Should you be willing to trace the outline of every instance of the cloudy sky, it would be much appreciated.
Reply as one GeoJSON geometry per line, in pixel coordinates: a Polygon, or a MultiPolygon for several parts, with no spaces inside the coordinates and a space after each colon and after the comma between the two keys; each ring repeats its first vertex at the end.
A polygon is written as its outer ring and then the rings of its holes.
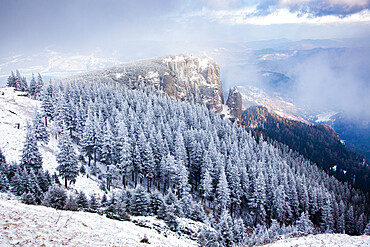
{"type": "Polygon", "coordinates": [[[286,38],[292,40],[309,39],[368,38],[370,30],[370,0],[209,0],[99,0],[0,0],[0,33],[1,37],[0,56],[0,74],[9,74],[8,70],[17,68],[26,73],[38,70],[45,73],[69,71],[82,71],[131,60],[176,52],[201,53],[204,48],[216,47],[223,42],[242,42],[286,38]]]}

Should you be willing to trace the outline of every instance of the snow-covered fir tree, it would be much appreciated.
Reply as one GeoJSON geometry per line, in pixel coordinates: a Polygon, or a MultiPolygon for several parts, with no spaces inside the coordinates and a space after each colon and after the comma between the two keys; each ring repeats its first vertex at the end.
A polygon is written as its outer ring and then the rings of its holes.
{"type": "Polygon", "coordinates": [[[39,72],[38,75],[38,76],[34,92],[34,97],[36,100],[40,100],[42,97],[42,95],[44,87],[44,83],[42,78],[39,72]]]}
{"type": "Polygon", "coordinates": [[[68,185],[68,181],[72,182],[75,181],[75,180],[78,175],[78,163],[76,154],[69,135],[65,129],[64,129],[61,134],[61,135],[59,139],[59,144],[58,146],[60,150],[57,156],[58,167],[56,168],[59,173],[59,174],[64,180],[64,184],[67,189],[68,185]]]}
{"type": "Polygon", "coordinates": [[[37,84],[36,86],[36,81],[33,73],[32,76],[29,87],[29,91],[28,91],[30,98],[35,99],[35,95],[37,84]]]}
{"type": "Polygon", "coordinates": [[[27,130],[26,137],[24,145],[22,152],[21,162],[21,166],[25,167],[28,170],[32,169],[37,170],[41,169],[42,167],[42,158],[37,145],[37,141],[34,128],[29,124],[27,122],[27,130]]]}
{"type": "Polygon", "coordinates": [[[45,143],[43,144],[48,144],[49,140],[49,134],[46,128],[44,121],[43,121],[41,113],[39,113],[37,107],[35,109],[34,116],[32,121],[33,127],[35,134],[36,140],[45,143]]]}

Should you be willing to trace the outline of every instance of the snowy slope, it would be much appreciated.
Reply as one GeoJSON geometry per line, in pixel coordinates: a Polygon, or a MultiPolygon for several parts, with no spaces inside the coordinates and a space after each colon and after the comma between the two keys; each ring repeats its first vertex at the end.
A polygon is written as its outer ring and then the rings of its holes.
{"type": "Polygon", "coordinates": [[[296,238],[291,238],[280,240],[276,242],[269,244],[263,246],[275,247],[297,246],[305,247],[305,246],[309,247],[314,246],[325,246],[329,247],[332,246],[334,247],[339,246],[343,247],[362,246],[370,246],[370,236],[351,236],[344,234],[320,234],[316,235],[310,235],[302,237],[296,238]]]}
{"type": "Polygon", "coordinates": [[[40,102],[36,101],[24,96],[18,96],[23,94],[19,92],[15,92],[13,88],[7,88],[0,88],[0,146],[5,156],[9,162],[14,161],[19,161],[24,140],[25,140],[26,128],[26,121],[32,122],[31,121],[34,111],[36,105],[40,106],[40,102]],[[20,129],[15,128],[17,124],[20,124],[20,129]]]}
{"type": "MultiPolygon", "coordinates": [[[[24,93],[14,91],[14,89],[9,87],[0,87],[0,147],[8,162],[18,162],[20,161],[26,134],[26,126],[27,120],[31,125],[34,112],[36,105],[40,111],[41,105],[41,101],[33,100],[24,96],[20,96],[24,93]],[[17,128],[17,124],[20,124],[20,129],[17,128]]],[[[49,171],[52,175],[56,170],[58,164],[55,156],[59,150],[57,141],[52,134],[48,145],[43,145],[39,144],[39,148],[43,161],[43,169],[49,171]]],[[[99,184],[95,181],[84,176],[80,175],[77,179],[75,184],[71,187],[79,191],[83,191],[88,195],[95,193],[100,199],[100,195],[103,193],[99,188],[99,184]]]]}
{"type": "Polygon", "coordinates": [[[26,205],[15,200],[8,200],[8,195],[0,193],[0,246],[59,246],[63,245],[76,246],[147,246],[147,244],[139,242],[146,236],[152,246],[198,246],[195,242],[185,238],[180,238],[174,233],[169,233],[167,237],[157,232],[156,230],[140,227],[131,222],[112,220],[97,214],[83,212],[61,211],[55,209],[42,206],[38,206],[26,205]]]}

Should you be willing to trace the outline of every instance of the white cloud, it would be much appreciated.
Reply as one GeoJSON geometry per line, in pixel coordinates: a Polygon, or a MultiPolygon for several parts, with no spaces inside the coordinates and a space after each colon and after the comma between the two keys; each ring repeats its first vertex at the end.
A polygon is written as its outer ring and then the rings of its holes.
{"type": "MultiPolygon", "coordinates": [[[[327,2],[328,4],[333,6],[336,5],[346,5],[350,7],[359,6],[365,6],[369,4],[369,0],[327,0],[321,2],[323,3],[327,2]]],[[[288,6],[295,6],[301,4],[310,3],[308,2],[313,2],[313,0],[280,0],[278,5],[281,6],[287,7],[288,6]]]]}
{"type": "MultiPolygon", "coordinates": [[[[318,16],[313,16],[307,13],[303,14],[294,13],[286,8],[277,9],[276,11],[266,15],[255,15],[256,11],[256,7],[251,7],[235,10],[214,10],[204,9],[200,11],[181,16],[180,19],[189,19],[197,17],[205,19],[212,22],[217,22],[225,24],[234,25],[246,24],[259,25],[288,24],[302,24],[304,23],[317,25],[335,23],[347,23],[370,22],[370,11],[366,9],[354,14],[343,17],[339,17],[334,15],[318,16]]],[[[302,2],[308,0],[299,0],[295,2],[302,2]]],[[[287,2],[292,2],[292,0],[283,0],[287,2]]],[[[334,1],[347,1],[345,0],[331,0],[334,1]]]]}
{"type": "Polygon", "coordinates": [[[220,9],[226,9],[234,6],[237,5],[241,4],[241,1],[239,0],[201,0],[201,4],[202,3],[206,6],[213,8],[220,9]]]}

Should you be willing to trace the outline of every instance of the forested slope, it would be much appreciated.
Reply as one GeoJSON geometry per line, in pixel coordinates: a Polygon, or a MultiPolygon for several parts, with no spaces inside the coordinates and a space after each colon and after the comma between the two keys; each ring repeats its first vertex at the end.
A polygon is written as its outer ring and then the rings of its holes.
{"type": "Polygon", "coordinates": [[[301,122],[283,118],[273,113],[269,112],[267,108],[259,106],[252,106],[242,113],[242,125],[272,139],[288,145],[292,149],[300,153],[331,174],[335,175],[339,179],[343,181],[347,181],[354,184],[354,186],[368,191],[370,188],[370,167],[365,156],[361,155],[350,150],[342,143],[338,134],[330,127],[324,124],[314,125],[309,125],[301,122]]]}
{"type": "Polygon", "coordinates": [[[124,85],[116,84],[74,82],[50,84],[44,91],[42,105],[43,121],[34,121],[27,131],[25,146],[20,164],[8,164],[2,160],[0,172],[3,178],[2,190],[10,190],[29,203],[41,203],[55,207],[68,209],[75,208],[72,200],[77,200],[79,209],[91,207],[92,196],[89,201],[81,192],[77,195],[64,196],[63,188],[58,185],[58,177],[42,173],[43,163],[34,152],[36,143],[35,128],[47,122],[47,131],[60,142],[57,157],[59,178],[64,179],[68,188],[79,173],[85,173],[93,179],[101,182],[100,188],[108,192],[100,203],[93,203],[95,208],[120,215],[152,215],[164,220],[173,231],[178,231],[179,216],[203,222],[210,227],[200,229],[198,240],[202,245],[210,245],[215,241],[225,246],[244,243],[255,244],[274,239],[278,235],[302,231],[307,233],[316,231],[361,234],[368,220],[368,203],[364,194],[328,175],[312,163],[282,144],[265,142],[261,138],[257,141],[248,131],[220,118],[214,111],[202,106],[181,102],[149,88],[136,90],[127,89],[124,85]],[[69,145],[77,145],[79,152],[74,154],[69,145]],[[55,197],[63,199],[55,202],[55,197]],[[114,188],[114,193],[108,193],[114,188]]]}

